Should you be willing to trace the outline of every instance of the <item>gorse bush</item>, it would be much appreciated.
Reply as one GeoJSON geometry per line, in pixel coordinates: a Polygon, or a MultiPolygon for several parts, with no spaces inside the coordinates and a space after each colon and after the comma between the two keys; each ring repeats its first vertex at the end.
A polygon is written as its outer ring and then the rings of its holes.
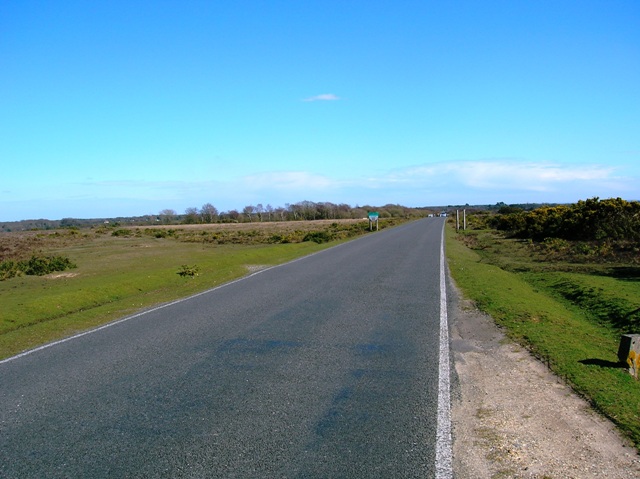
{"type": "Polygon", "coordinates": [[[196,265],[189,265],[183,264],[185,265],[181,265],[181,267],[177,274],[183,277],[194,277],[199,275],[199,267],[196,265]]]}
{"type": "Polygon", "coordinates": [[[18,263],[14,261],[10,260],[6,260],[1,262],[0,263],[0,281],[6,280],[12,278],[21,274],[21,272],[18,268],[18,263]]]}
{"type": "Polygon", "coordinates": [[[60,256],[43,256],[33,255],[29,260],[20,262],[19,267],[26,275],[37,275],[39,276],[55,272],[76,268],[77,266],[68,258],[60,256]]]}
{"type": "Polygon", "coordinates": [[[129,237],[133,235],[133,232],[129,229],[125,229],[121,228],[121,229],[114,230],[112,233],[112,236],[116,236],[116,237],[120,236],[125,237],[129,237]]]}
{"type": "Polygon", "coordinates": [[[620,198],[601,200],[596,197],[574,204],[549,207],[542,207],[528,212],[508,210],[497,215],[491,221],[491,226],[499,230],[506,231],[517,237],[542,241],[548,238],[556,238],[575,241],[600,241],[605,239],[619,241],[640,241],[640,201],[627,201],[620,198]]]}
{"type": "Polygon", "coordinates": [[[175,237],[180,230],[172,229],[161,229],[145,228],[142,232],[142,234],[160,239],[160,238],[175,237]]]}
{"type": "Polygon", "coordinates": [[[72,269],[77,267],[69,258],[61,256],[50,256],[32,255],[31,259],[18,261],[7,260],[0,262],[0,280],[6,280],[23,274],[40,276],[55,272],[64,271],[68,269],[72,269]]]}
{"type": "Polygon", "coordinates": [[[319,244],[325,243],[330,241],[334,239],[334,235],[330,232],[326,231],[315,231],[306,234],[303,239],[303,241],[312,241],[319,244]]]}

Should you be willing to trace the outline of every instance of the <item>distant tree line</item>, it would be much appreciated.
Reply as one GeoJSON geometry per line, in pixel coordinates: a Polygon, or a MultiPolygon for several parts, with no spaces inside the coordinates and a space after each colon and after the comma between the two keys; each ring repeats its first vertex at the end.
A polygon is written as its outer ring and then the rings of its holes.
{"type": "Polygon", "coordinates": [[[490,219],[491,226],[499,230],[505,231],[516,237],[542,241],[548,238],[557,238],[566,240],[585,241],[598,241],[607,239],[618,241],[640,241],[640,201],[627,201],[620,198],[600,200],[597,196],[571,205],[543,206],[530,211],[524,211],[518,208],[505,206],[499,209],[497,214],[490,219]]]}
{"type": "Polygon", "coordinates": [[[504,214],[510,212],[529,211],[537,209],[542,207],[557,206],[557,203],[527,203],[511,204],[507,204],[503,202],[499,202],[494,205],[488,205],[483,207],[479,207],[480,209],[485,210],[492,212],[498,212],[504,214]]]}
{"type": "Polygon", "coordinates": [[[160,224],[206,224],[224,222],[251,222],[294,221],[328,219],[332,220],[343,219],[366,218],[368,211],[377,211],[381,218],[423,216],[441,210],[441,207],[432,207],[412,208],[394,204],[376,207],[369,205],[351,207],[343,203],[304,201],[275,207],[269,204],[264,205],[261,203],[248,205],[240,210],[219,211],[213,204],[207,203],[200,207],[189,207],[181,214],[170,208],[161,210],[158,214],[151,214],[142,216],[86,219],[66,218],[59,220],[42,219],[0,223],[0,231],[47,230],[61,228],[76,228],[89,227],[104,224],[122,224],[137,225],[160,224]]]}
{"type": "Polygon", "coordinates": [[[167,209],[161,211],[158,216],[158,221],[164,224],[203,224],[221,222],[266,222],[277,221],[328,220],[366,218],[369,211],[377,211],[381,218],[424,216],[431,211],[427,208],[411,208],[393,204],[377,207],[368,205],[352,207],[345,203],[338,204],[327,202],[306,201],[274,207],[269,204],[265,205],[261,203],[246,206],[241,210],[234,209],[220,212],[211,203],[207,203],[200,208],[194,207],[187,208],[183,215],[179,215],[175,210],[167,209]]]}

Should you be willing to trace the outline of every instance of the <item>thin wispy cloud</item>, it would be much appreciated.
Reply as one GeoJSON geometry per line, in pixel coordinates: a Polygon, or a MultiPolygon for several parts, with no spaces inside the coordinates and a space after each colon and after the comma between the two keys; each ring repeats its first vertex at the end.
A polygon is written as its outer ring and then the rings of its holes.
{"type": "Polygon", "coordinates": [[[488,160],[443,162],[396,169],[383,176],[369,177],[365,184],[372,189],[413,192],[414,199],[423,193],[426,199],[424,204],[463,204],[467,202],[471,204],[486,204],[489,198],[495,198],[495,201],[528,202],[571,202],[595,196],[603,198],[621,196],[634,190],[637,178],[622,175],[617,168],[595,164],[561,164],[546,162],[535,162],[518,159],[491,159],[488,160]]]}
{"type": "Polygon", "coordinates": [[[617,179],[614,175],[616,169],[610,166],[557,164],[545,162],[528,162],[515,159],[497,159],[495,160],[463,161],[439,163],[410,167],[392,172],[388,177],[390,181],[401,183],[414,183],[435,178],[446,178],[473,188],[492,189],[518,188],[528,190],[540,190],[555,185],[571,182],[597,182],[617,179]]]}
{"type": "Polygon", "coordinates": [[[637,179],[621,175],[614,167],[592,164],[577,165],[527,161],[520,159],[487,159],[489,160],[440,162],[390,170],[371,171],[364,177],[340,178],[308,171],[265,171],[224,181],[205,180],[181,181],[113,181],[91,182],[92,188],[108,196],[128,190],[133,197],[160,198],[175,200],[208,196],[212,192],[231,201],[274,201],[270,198],[284,198],[292,203],[310,195],[328,201],[360,202],[359,196],[387,190],[391,202],[394,195],[407,199],[408,204],[421,204],[418,200],[424,191],[429,193],[429,200],[439,204],[449,202],[467,202],[466,198],[496,197],[501,199],[518,196],[525,202],[535,202],[543,198],[556,202],[573,201],[593,196],[608,197],[624,195],[628,191],[633,191],[637,179]]]}
{"type": "Polygon", "coordinates": [[[331,93],[326,93],[328,94],[322,94],[306,98],[301,101],[307,102],[324,101],[337,101],[342,99],[336,95],[331,93]]]}
{"type": "Polygon", "coordinates": [[[568,203],[597,196],[601,198],[622,197],[636,199],[638,179],[633,172],[598,164],[565,164],[529,161],[517,158],[472,160],[429,163],[401,168],[368,170],[365,175],[349,176],[305,170],[258,171],[253,174],[221,180],[202,178],[179,180],[148,180],[134,179],[90,180],[73,185],[75,194],[59,193],[68,189],[56,186],[56,191],[43,190],[40,197],[10,198],[4,204],[9,206],[18,201],[31,211],[24,217],[101,217],[126,215],[126,205],[135,205],[134,215],[152,213],[169,207],[181,213],[188,207],[197,207],[209,201],[222,211],[241,208],[245,205],[261,203],[276,206],[306,200],[340,203],[381,205],[388,203],[399,203],[409,206],[426,206],[466,204],[476,205],[496,203],[502,201],[508,203],[568,203]],[[93,206],[88,210],[84,207],[90,199],[98,199],[99,207],[93,206]],[[55,215],[61,208],[65,210],[65,215],[55,215]]]}
{"type": "Polygon", "coordinates": [[[243,177],[241,180],[244,187],[251,190],[271,190],[296,192],[317,191],[324,191],[335,188],[338,185],[336,181],[326,176],[303,171],[289,171],[287,172],[265,172],[243,177]]]}

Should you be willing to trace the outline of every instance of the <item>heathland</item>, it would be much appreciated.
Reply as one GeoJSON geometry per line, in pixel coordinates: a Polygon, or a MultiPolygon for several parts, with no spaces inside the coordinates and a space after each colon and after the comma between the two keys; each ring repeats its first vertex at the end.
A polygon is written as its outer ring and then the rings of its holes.
{"type": "Polygon", "coordinates": [[[448,258],[451,274],[467,298],[471,299],[477,308],[491,315],[510,337],[529,349],[577,392],[589,400],[594,407],[612,421],[640,447],[640,384],[638,377],[640,362],[633,354],[621,360],[617,355],[622,334],[640,334],[640,203],[618,199],[602,200],[595,198],[572,205],[536,208],[530,211],[505,206],[495,214],[484,211],[469,212],[467,230],[448,228],[448,258]]]}
{"type": "MultiPolygon", "coordinates": [[[[58,229],[0,233],[0,358],[7,357],[49,341],[59,339],[156,305],[200,292],[258,270],[288,261],[360,235],[371,233],[369,221],[361,219],[345,220],[227,223],[137,226],[112,223],[84,228],[71,227],[58,229]]],[[[382,229],[408,220],[411,216],[380,218],[378,227],[382,229]]]]}
{"type": "MultiPolygon", "coordinates": [[[[600,200],[596,198],[571,205],[532,207],[500,205],[493,208],[467,208],[466,229],[457,229],[455,217],[450,215],[447,230],[447,253],[450,272],[465,296],[495,320],[509,336],[529,349],[611,421],[640,446],[640,359],[630,357],[621,362],[617,355],[621,334],[640,334],[640,203],[618,199],[600,200]]],[[[276,221],[252,221],[227,223],[148,225],[108,223],[0,233],[0,359],[53,340],[68,336],[160,304],[202,291],[270,266],[279,264],[364,234],[371,234],[369,222],[360,215],[359,219],[276,221]]],[[[424,216],[430,211],[403,209],[402,215],[381,214],[379,225],[381,229],[424,216]]]]}

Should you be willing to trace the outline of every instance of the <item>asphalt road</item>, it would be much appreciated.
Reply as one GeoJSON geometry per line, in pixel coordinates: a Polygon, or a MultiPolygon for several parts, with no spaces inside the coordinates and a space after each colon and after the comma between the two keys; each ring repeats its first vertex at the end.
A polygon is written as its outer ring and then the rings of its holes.
{"type": "Polygon", "coordinates": [[[0,478],[150,478],[154,477],[287,478],[434,478],[440,311],[440,259],[443,218],[429,218],[380,232],[262,272],[189,299],[129,319],[100,330],[0,364],[0,478]]]}

